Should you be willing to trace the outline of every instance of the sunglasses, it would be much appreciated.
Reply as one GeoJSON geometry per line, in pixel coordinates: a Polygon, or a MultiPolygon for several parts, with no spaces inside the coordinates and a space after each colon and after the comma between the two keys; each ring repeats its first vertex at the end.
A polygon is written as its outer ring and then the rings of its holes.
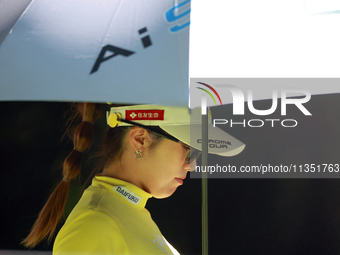
{"type": "Polygon", "coordinates": [[[195,149],[185,144],[178,139],[172,136],[164,131],[160,130],[158,127],[146,126],[142,124],[127,120],[119,118],[118,117],[118,121],[126,123],[132,125],[137,126],[152,132],[159,136],[170,140],[175,142],[180,143],[187,149],[190,150],[185,160],[185,164],[189,164],[193,162],[201,155],[201,151],[195,149]]]}
{"type": "Polygon", "coordinates": [[[198,159],[198,158],[201,154],[201,151],[200,151],[189,146],[185,144],[180,141],[178,142],[180,143],[186,148],[184,149],[190,150],[185,160],[185,163],[188,164],[192,163],[193,162],[198,159]]]}

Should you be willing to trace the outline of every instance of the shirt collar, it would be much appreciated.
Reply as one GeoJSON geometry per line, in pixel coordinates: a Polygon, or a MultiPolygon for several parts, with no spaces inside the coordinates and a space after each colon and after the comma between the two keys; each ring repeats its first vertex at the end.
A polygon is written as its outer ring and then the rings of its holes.
{"type": "Polygon", "coordinates": [[[153,196],[151,194],[146,192],[138,187],[128,182],[110,177],[98,175],[94,177],[91,185],[99,187],[97,186],[103,187],[107,190],[109,191],[123,200],[134,206],[140,207],[144,208],[148,199],[153,196]]]}

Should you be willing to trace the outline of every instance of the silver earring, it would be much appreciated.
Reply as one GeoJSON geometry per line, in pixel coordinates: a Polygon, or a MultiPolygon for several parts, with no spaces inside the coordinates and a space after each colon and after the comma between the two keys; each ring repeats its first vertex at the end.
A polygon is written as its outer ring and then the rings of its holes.
{"type": "Polygon", "coordinates": [[[140,149],[137,149],[134,154],[134,157],[139,160],[140,159],[142,158],[142,153],[140,149]]]}

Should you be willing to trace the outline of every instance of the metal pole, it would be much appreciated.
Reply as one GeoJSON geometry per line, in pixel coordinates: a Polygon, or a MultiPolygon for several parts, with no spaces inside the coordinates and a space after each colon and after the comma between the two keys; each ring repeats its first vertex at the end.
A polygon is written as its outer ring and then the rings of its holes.
{"type": "MultiPolygon", "coordinates": [[[[207,172],[203,172],[202,175],[202,255],[208,255],[208,180],[208,176],[207,172]]],[[[202,167],[203,169],[207,169],[208,163],[208,116],[206,102],[206,98],[202,97],[202,167]]]]}

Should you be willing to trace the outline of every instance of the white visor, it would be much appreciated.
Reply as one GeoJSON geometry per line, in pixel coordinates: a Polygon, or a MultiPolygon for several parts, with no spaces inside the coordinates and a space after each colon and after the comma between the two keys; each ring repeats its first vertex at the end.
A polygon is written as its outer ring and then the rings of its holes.
{"type": "MultiPolygon", "coordinates": [[[[110,112],[107,113],[107,124],[112,127],[121,126],[131,126],[131,124],[115,121],[115,117],[119,114],[119,118],[147,126],[158,126],[172,136],[184,143],[198,150],[202,150],[202,134],[201,113],[200,109],[189,110],[189,108],[183,107],[175,107],[155,105],[131,105],[133,106],[111,107],[110,112]]],[[[233,156],[239,154],[245,148],[245,144],[230,135],[218,127],[213,127],[211,120],[211,114],[209,110],[210,116],[208,126],[208,153],[215,154],[222,156],[233,156]]]]}

